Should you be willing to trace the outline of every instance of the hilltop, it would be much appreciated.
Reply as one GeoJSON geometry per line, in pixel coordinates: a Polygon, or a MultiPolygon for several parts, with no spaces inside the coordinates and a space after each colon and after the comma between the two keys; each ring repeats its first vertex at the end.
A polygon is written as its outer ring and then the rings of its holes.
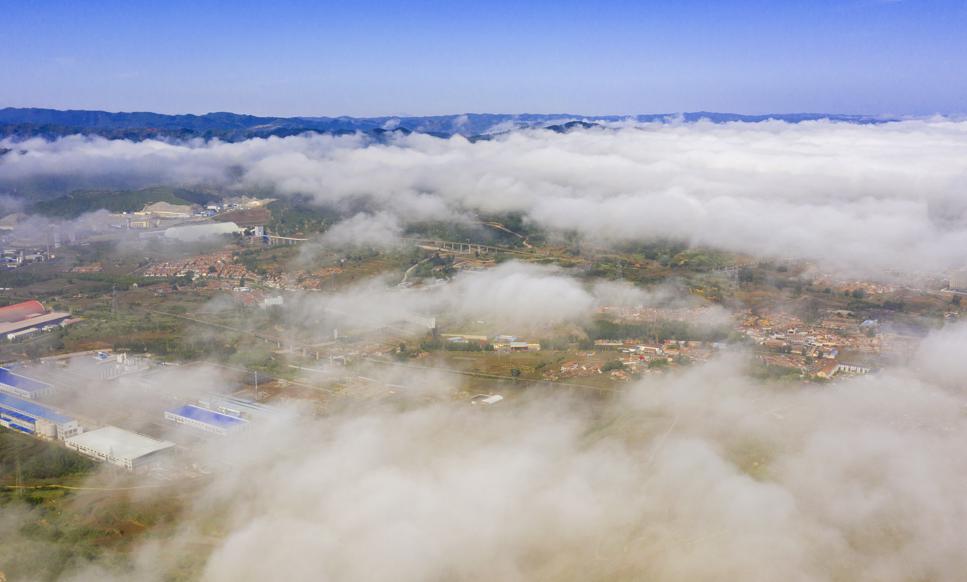
{"type": "Polygon", "coordinates": [[[65,195],[48,200],[37,202],[30,207],[31,213],[58,218],[75,218],[85,213],[101,209],[113,212],[132,212],[139,211],[147,205],[159,202],[165,202],[178,205],[206,204],[218,198],[205,193],[181,188],[163,187],[153,187],[137,190],[77,190],[65,195]]]}
{"type": "Polygon", "coordinates": [[[422,133],[444,137],[455,135],[475,137],[517,129],[538,127],[558,130],[598,123],[613,123],[628,120],[639,122],[659,122],[669,120],[697,121],[703,119],[718,123],[738,121],[751,122],[778,120],[794,123],[822,119],[858,123],[876,123],[890,120],[875,116],[805,113],[750,115],[699,111],[677,114],[670,113],[590,116],[574,114],[485,114],[474,113],[430,116],[328,117],[263,117],[226,112],[172,115],[149,112],[117,112],[28,108],[0,108],[0,137],[37,137],[54,138],[73,134],[95,135],[111,139],[195,138],[237,141],[255,137],[286,136],[314,132],[338,135],[360,132],[376,136],[389,132],[422,133]]]}

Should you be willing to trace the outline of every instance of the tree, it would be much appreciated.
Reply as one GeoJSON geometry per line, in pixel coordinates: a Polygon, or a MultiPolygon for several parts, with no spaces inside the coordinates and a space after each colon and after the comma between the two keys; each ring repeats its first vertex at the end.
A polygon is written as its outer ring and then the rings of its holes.
{"type": "Polygon", "coordinates": [[[624,369],[624,364],[619,360],[611,360],[602,365],[601,371],[605,373],[615,370],[624,369]]]}

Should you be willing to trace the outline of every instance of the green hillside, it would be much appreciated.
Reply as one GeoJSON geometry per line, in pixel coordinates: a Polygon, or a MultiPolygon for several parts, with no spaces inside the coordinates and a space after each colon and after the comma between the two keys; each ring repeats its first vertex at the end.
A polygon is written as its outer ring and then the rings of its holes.
{"type": "Polygon", "coordinates": [[[86,213],[102,209],[114,212],[129,212],[140,211],[146,205],[158,202],[165,202],[179,205],[204,204],[219,200],[217,196],[202,192],[179,188],[165,187],[153,187],[139,190],[127,191],[103,190],[78,190],[64,196],[36,203],[30,208],[30,212],[56,218],[74,218],[86,213]]]}

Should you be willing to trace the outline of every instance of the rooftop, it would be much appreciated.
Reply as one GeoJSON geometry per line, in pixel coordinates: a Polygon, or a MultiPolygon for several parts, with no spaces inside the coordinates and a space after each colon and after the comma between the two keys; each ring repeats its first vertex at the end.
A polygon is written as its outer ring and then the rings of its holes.
{"type": "Polygon", "coordinates": [[[0,384],[4,384],[10,386],[29,392],[35,392],[49,389],[52,385],[17,374],[6,368],[0,366],[0,384]]]}
{"type": "Polygon", "coordinates": [[[27,318],[43,314],[47,311],[40,302],[35,300],[30,300],[0,308],[0,322],[14,322],[23,320],[27,318]]]}
{"type": "Polygon", "coordinates": [[[48,324],[52,325],[70,317],[70,313],[64,312],[52,312],[13,322],[0,322],[0,334],[13,333],[17,331],[31,327],[41,327],[48,324]]]}
{"type": "Polygon", "coordinates": [[[193,405],[185,405],[167,412],[203,423],[224,428],[241,425],[247,422],[243,419],[216,412],[193,405]]]}
{"type": "Polygon", "coordinates": [[[134,459],[175,446],[172,442],[158,440],[113,426],[105,426],[105,427],[71,437],[66,442],[91,449],[110,453],[110,455],[119,458],[134,459]]]}
{"type": "Polygon", "coordinates": [[[44,406],[0,392],[0,406],[13,409],[27,414],[36,418],[41,418],[57,424],[63,424],[72,421],[73,419],[56,413],[44,406]]]}

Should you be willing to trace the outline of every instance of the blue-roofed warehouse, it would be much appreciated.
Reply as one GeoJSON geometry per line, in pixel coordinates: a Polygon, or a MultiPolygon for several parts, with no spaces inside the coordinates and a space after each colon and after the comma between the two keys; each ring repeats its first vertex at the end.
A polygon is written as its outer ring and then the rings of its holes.
{"type": "Polygon", "coordinates": [[[0,392],[0,426],[8,428],[43,438],[64,440],[81,432],[81,428],[76,420],[57,413],[46,407],[31,401],[19,398],[0,392]]]}
{"type": "Polygon", "coordinates": [[[0,392],[4,392],[20,398],[36,399],[48,394],[53,390],[53,386],[47,383],[20,375],[7,368],[0,367],[0,392]]]}
{"type": "Polygon", "coordinates": [[[193,405],[185,405],[171,410],[165,411],[164,415],[167,420],[203,431],[223,435],[239,430],[247,425],[247,420],[193,405]]]}

